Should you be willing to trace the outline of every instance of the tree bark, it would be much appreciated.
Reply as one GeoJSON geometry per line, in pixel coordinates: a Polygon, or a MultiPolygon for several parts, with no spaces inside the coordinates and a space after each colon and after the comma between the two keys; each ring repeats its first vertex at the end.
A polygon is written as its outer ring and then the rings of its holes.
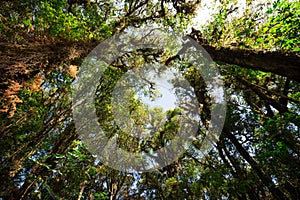
{"type": "Polygon", "coordinates": [[[282,76],[287,77],[292,80],[300,82],[300,55],[294,52],[288,52],[280,50],[278,51],[256,50],[252,49],[241,49],[235,46],[215,47],[208,44],[206,40],[202,38],[201,32],[194,29],[189,35],[191,37],[199,43],[209,54],[214,61],[224,63],[231,64],[250,69],[263,71],[266,72],[271,72],[282,76]]]}
{"type": "MultiPolygon", "coordinates": [[[[52,173],[51,170],[45,169],[45,167],[37,163],[32,168],[32,170],[29,176],[24,182],[24,183],[17,192],[17,194],[13,194],[11,195],[17,198],[15,199],[24,199],[34,188],[32,187],[32,183],[36,181],[37,181],[37,177],[41,177],[42,179],[48,175],[50,173],[52,173]]],[[[75,130],[75,128],[74,124],[70,124],[61,135],[61,139],[60,137],[58,141],[57,140],[53,147],[49,153],[49,155],[53,155],[57,153],[62,154],[64,153],[71,144],[78,136],[75,130]]],[[[55,164],[56,158],[52,156],[50,156],[44,161],[42,162],[49,165],[52,170],[56,164],[56,162],[55,164]]]]}
{"type": "Polygon", "coordinates": [[[204,49],[208,52],[214,61],[220,62],[237,65],[245,68],[267,72],[271,72],[291,79],[300,82],[300,57],[293,53],[275,52],[271,52],[250,50],[228,47],[218,48],[206,45],[202,45],[204,49]]]}
{"type": "Polygon", "coordinates": [[[282,200],[287,199],[288,199],[286,195],[278,188],[275,185],[272,180],[258,164],[249,154],[243,147],[232,133],[224,127],[223,130],[223,131],[230,140],[233,143],[237,150],[240,154],[251,166],[255,172],[261,180],[264,185],[269,189],[272,194],[274,199],[282,200]]]}

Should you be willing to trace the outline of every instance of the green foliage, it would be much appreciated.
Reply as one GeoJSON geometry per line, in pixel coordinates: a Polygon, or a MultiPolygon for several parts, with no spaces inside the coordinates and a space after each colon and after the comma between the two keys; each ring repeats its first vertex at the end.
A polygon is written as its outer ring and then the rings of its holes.
{"type": "MultiPolygon", "coordinates": [[[[300,25],[300,12],[299,14],[300,6],[300,2],[296,1],[291,2],[286,0],[274,1],[273,7],[271,7],[264,13],[258,14],[252,10],[245,10],[243,16],[231,16],[228,2],[223,4],[220,9],[220,12],[214,15],[214,18],[208,26],[203,27],[206,38],[212,44],[219,46],[228,46],[233,44],[241,49],[246,48],[265,49],[269,49],[273,51],[278,49],[299,52],[300,44],[299,45],[300,35],[298,30],[300,25]]],[[[258,10],[261,8],[257,7],[252,9],[258,10]]]]}
{"type": "Polygon", "coordinates": [[[265,43],[267,48],[276,47],[286,50],[290,50],[298,52],[300,51],[300,36],[299,32],[300,20],[300,2],[298,1],[291,2],[287,1],[276,1],[273,6],[273,8],[268,9],[268,14],[270,14],[270,17],[267,23],[262,26],[261,31],[262,29],[262,34],[264,38],[263,42],[265,43]]]}
{"type": "Polygon", "coordinates": [[[36,26],[37,30],[45,31],[47,33],[52,36],[64,38],[73,40],[77,40],[92,39],[92,38],[97,39],[105,38],[111,35],[112,29],[106,23],[106,19],[101,16],[104,13],[98,12],[96,8],[92,8],[88,10],[83,10],[79,7],[74,14],[66,11],[66,1],[53,1],[51,2],[41,2],[40,7],[36,13],[36,26]]]}
{"type": "MultiPolygon", "coordinates": [[[[16,108],[15,114],[11,117],[6,113],[0,112],[0,181],[0,197],[14,199],[170,199],[274,199],[280,190],[288,199],[297,199],[299,195],[299,167],[300,87],[299,82],[273,73],[254,70],[227,64],[219,65],[224,80],[228,102],[226,123],[223,131],[217,143],[205,152],[197,153],[202,141],[196,138],[190,148],[180,158],[164,168],[145,173],[128,173],[117,171],[106,166],[86,149],[85,144],[80,139],[74,125],[72,113],[71,84],[75,77],[68,70],[68,66],[74,61],[65,61],[56,66],[47,66],[50,70],[38,73],[43,83],[36,85],[38,89],[32,87],[36,82],[33,76],[25,85],[23,78],[36,73],[31,69],[39,66],[31,65],[26,68],[30,72],[23,74],[4,71],[3,75],[22,82],[22,88],[16,92],[22,102],[16,108]]],[[[4,2],[0,9],[0,24],[1,40],[11,43],[38,42],[43,38],[58,40],[83,40],[82,43],[92,40],[104,40],[121,29],[131,26],[141,26],[155,21],[158,27],[167,25],[179,32],[183,32],[189,25],[189,20],[192,15],[193,4],[182,1],[123,1],[118,3],[110,1],[71,1],[61,0],[37,1],[16,0],[4,2]]],[[[142,67],[147,63],[161,64],[178,50],[162,55],[149,55],[145,52],[138,51],[116,59],[104,72],[98,83],[95,95],[95,106],[99,123],[108,138],[117,135],[119,148],[131,152],[146,152],[156,157],[153,152],[169,143],[179,130],[183,110],[176,108],[165,112],[160,108],[152,108],[144,104],[140,97],[136,96],[134,89],[123,89],[121,93],[113,96],[114,88],[129,69],[142,67]],[[143,133],[147,133],[150,138],[139,138],[130,126],[124,128],[115,118],[116,107],[121,114],[128,112],[121,120],[127,120],[140,127],[143,133]],[[125,103],[118,101],[125,93],[129,97],[125,103]]],[[[236,48],[263,49],[299,52],[299,2],[276,1],[267,12],[264,21],[259,21],[260,13],[247,11],[240,17],[233,17],[230,13],[230,1],[222,1],[223,3],[213,21],[203,29],[210,46],[228,47],[237,42],[236,48]]],[[[201,119],[198,136],[203,136],[202,130],[210,126],[210,97],[207,93],[208,87],[194,66],[182,64],[182,60],[174,60],[174,65],[178,67],[193,88],[200,103],[201,119]]],[[[161,94],[146,81],[145,85],[140,87],[140,93],[153,100],[161,94]]],[[[3,50],[3,54],[10,58],[11,53],[3,50]]],[[[25,58],[30,61],[32,55],[25,58]]],[[[190,102],[181,102],[187,106],[190,102]]],[[[6,90],[0,94],[10,93],[6,90]]]]}
{"type": "Polygon", "coordinates": [[[82,40],[97,39],[99,40],[111,36],[114,27],[113,26],[113,21],[107,22],[108,17],[113,17],[114,14],[112,4],[108,2],[99,10],[97,6],[92,6],[85,10],[82,6],[75,7],[73,12],[68,11],[69,6],[66,0],[51,0],[49,1],[20,1],[17,3],[13,3],[7,2],[2,9],[3,14],[0,15],[0,31],[6,36],[11,36],[8,38],[2,38],[5,39],[14,40],[22,43],[32,37],[51,36],[58,38],[64,38],[70,40],[82,40]]]}

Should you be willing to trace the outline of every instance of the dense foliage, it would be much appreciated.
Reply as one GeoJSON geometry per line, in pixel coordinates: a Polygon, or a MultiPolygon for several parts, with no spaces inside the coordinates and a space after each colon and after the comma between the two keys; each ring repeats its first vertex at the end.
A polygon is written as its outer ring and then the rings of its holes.
{"type": "MultiPolygon", "coordinates": [[[[256,6],[249,1],[243,16],[235,15],[235,4],[230,1],[221,1],[219,12],[215,14],[213,20],[199,30],[189,30],[190,21],[201,2],[180,0],[129,0],[121,1],[83,0],[14,0],[2,2],[0,6],[0,57],[1,61],[0,96],[1,100],[0,115],[0,199],[179,199],[299,199],[300,193],[300,109],[300,55],[300,1],[277,0],[270,4],[263,4],[256,6]],[[222,75],[226,92],[227,112],[225,125],[218,140],[204,157],[200,157],[191,150],[186,151],[179,159],[166,167],[145,173],[134,172],[128,173],[110,168],[89,151],[79,137],[73,121],[72,108],[71,88],[84,57],[100,42],[131,27],[145,26],[153,23],[160,27],[168,27],[176,32],[187,33],[208,51],[215,61],[222,75]]],[[[121,131],[114,121],[112,106],[112,90],[121,76],[131,68],[137,68],[145,63],[168,63],[178,65],[193,88],[200,105],[202,125],[206,125],[210,118],[210,97],[207,93],[208,87],[192,65],[183,65],[183,60],[173,55],[166,55],[146,49],[125,56],[126,62],[120,57],[108,67],[97,86],[95,105],[98,119],[108,137],[117,134],[124,150],[131,151],[152,151],[165,145],[171,140],[178,127],[178,117],[181,111],[177,109],[169,109],[164,116],[161,109],[151,109],[145,106],[142,101],[133,95],[129,100],[130,112],[135,124],[159,126],[165,117],[165,123],[160,130],[153,130],[151,141],[139,140],[121,131]]],[[[143,90],[151,99],[160,95],[150,82],[143,90]]],[[[200,148],[201,142],[196,139],[192,144],[195,149],[200,148]]]]}

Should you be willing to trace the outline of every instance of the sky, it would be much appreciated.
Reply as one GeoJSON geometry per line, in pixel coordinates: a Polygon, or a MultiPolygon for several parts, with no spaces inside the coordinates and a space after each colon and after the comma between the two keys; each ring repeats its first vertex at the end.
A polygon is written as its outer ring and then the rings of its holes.
{"type": "Polygon", "coordinates": [[[167,70],[167,72],[158,76],[157,74],[153,73],[150,76],[150,80],[148,81],[154,82],[156,88],[159,92],[160,93],[160,97],[156,97],[153,102],[149,97],[145,96],[141,96],[141,98],[142,102],[148,104],[151,108],[158,107],[162,107],[165,112],[168,110],[173,109],[176,107],[175,102],[176,102],[176,98],[174,86],[170,83],[172,79],[176,78],[175,77],[174,73],[173,73],[169,70],[167,70]]]}
{"type": "MultiPolygon", "coordinates": [[[[201,25],[204,25],[211,20],[212,20],[212,16],[213,14],[218,12],[218,6],[220,6],[220,4],[218,0],[202,0],[200,7],[198,7],[197,12],[196,10],[197,15],[192,21],[192,27],[197,28],[199,29],[201,25]]],[[[234,7],[238,7],[238,10],[235,12],[233,13],[237,16],[242,16],[247,6],[246,0],[231,0],[232,4],[236,6],[234,7]]],[[[252,3],[252,5],[256,6],[260,4],[272,3],[276,0],[253,0],[252,3]]],[[[293,0],[289,0],[291,1],[293,0]]]]}
{"type": "MultiPolygon", "coordinates": [[[[192,21],[192,26],[196,28],[196,29],[200,27],[202,25],[204,25],[212,19],[212,15],[217,12],[218,12],[218,8],[220,5],[220,3],[218,1],[214,0],[203,0],[201,3],[200,7],[196,10],[197,15],[192,21]]],[[[239,7],[238,11],[237,12],[238,14],[242,14],[246,7],[246,0],[238,0],[237,6],[239,7]]]]}

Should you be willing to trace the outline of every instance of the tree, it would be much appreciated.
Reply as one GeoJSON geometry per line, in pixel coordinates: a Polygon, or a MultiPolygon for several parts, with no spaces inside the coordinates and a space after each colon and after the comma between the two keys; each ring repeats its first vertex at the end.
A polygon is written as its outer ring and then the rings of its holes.
{"type": "MultiPolygon", "coordinates": [[[[226,121],[219,139],[203,158],[193,150],[201,148],[201,140],[196,137],[190,148],[171,164],[159,169],[145,173],[118,171],[107,166],[92,154],[81,140],[75,127],[72,113],[71,84],[75,80],[83,60],[98,43],[119,32],[153,23],[159,27],[167,26],[176,31],[185,32],[200,2],[167,0],[153,1],[149,0],[133,1],[60,1],[54,0],[22,1],[4,1],[1,6],[0,23],[0,57],[2,61],[0,83],[1,108],[0,115],[1,150],[0,169],[0,197],[11,199],[187,199],[298,199],[300,194],[299,153],[299,136],[300,118],[299,114],[300,94],[299,49],[300,3],[296,1],[277,0],[270,4],[260,5],[263,11],[250,2],[242,17],[235,14],[235,4],[228,1],[222,1],[218,12],[210,23],[198,30],[194,28],[187,34],[205,48],[216,63],[222,75],[226,91],[227,111],[226,121]]],[[[136,124],[145,125],[142,132],[152,135],[151,140],[142,139],[126,133],[115,120],[114,112],[125,113],[126,107],[116,111],[112,107],[123,103],[113,99],[123,97],[119,92],[115,97],[112,93],[120,78],[132,68],[138,68],[147,63],[162,63],[166,65],[179,66],[194,91],[200,106],[201,126],[196,133],[201,137],[203,127],[207,126],[211,116],[211,107],[208,86],[193,65],[184,65],[185,58],[180,55],[167,55],[151,49],[139,49],[119,58],[109,66],[99,81],[95,95],[95,103],[98,119],[108,137],[118,136],[119,145],[124,150],[132,152],[152,152],[166,145],[178,130],[178,119],[183,114],[181,109],[171,109],[164,113],[162,109],[148,107],[134,93],[130,88],[124,92],[130,93],[127,105],[130,111],[130,119],[136,124]]],[[[146,79],[140,89],[151,98],[159,97],[159,91],[151,81],[146,79]]],[[[180,103],[187,107],[192,105],[184,101],[180,103]]],[[[188,96],[187,91],[177,95],[188,96]]],[[[128,125],[125,130],[133,128],[128,125]]]]}

